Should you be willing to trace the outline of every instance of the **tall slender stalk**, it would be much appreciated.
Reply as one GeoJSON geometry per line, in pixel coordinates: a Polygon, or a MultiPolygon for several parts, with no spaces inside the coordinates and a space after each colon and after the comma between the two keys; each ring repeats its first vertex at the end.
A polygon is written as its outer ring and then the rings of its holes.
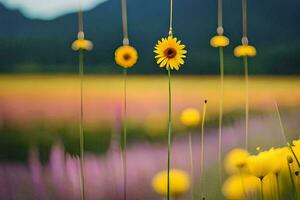
{"type": "Polygon", "coordinates": [[[171,85],[171,74],[170,67],[168,67],[168,89],[169,93],[168,110],[169,119],[168,120],[168,137],[167,154],[167,200],[170,200],[170,170],[171,152],[171,135],[172,117],[172,102],[171,85]]]}
{"type": "Polygon", "coordinates": [[[249,146],[248,142],[249,138],[248,132],[249,130],[249,98],[249,84],[248,67],[248,61],[247,56],[245,56],[243,57],[245,76],[245,83],[246,93],[245,110],[245,146],[247,150],[249,146]]]}
{"type": "Polygon", "coordinates": [[[127,69],[124,68],[123,72],[124,80],[124,86],[123,90],[124,94],[124,110],[123,129],[123,149],[122,153],[123,157],[122,159],[123,165],[123,199],[126,200],[127,198],[127,69]]]}
{"type": "Polygon", "coordinates": [[[277,195],[278,200],[281,200],[280,183],[279,182],[279,173],[276,173],[275,175],[276,179],[276,183],[277,195]]]}
{"type": "Polygon", "coordinates": [[[205,199],[204,192],[204,184],[205,180],[204,175],[204,128],[206,115],[207,103],[207,99],[206,101],[205,99],[202,113],[201,130],[201,153],[200,151],[201,157],[201,161],[200,166],[201,164],[200,171],[200,175],[201,181],[200,179],[201,193],[201,197],[203,200],[205,199]]]}
{"type": "Polygon", "coordinates": [[[296,185],[294,180],[292,171],[290,165],[289,161],[288,163],[287,161],[289,172],[290,178],[292,186],[292,191],[293,189],[295,199],[298,199],[297,194],[296,185]]]}
{"type": "Polygon", "coordinates": [[[188,134],[189,142],[189,149],[190,165],[191,181],[191,199],[194,200],[194,170],[193,155],[192,140],[192,135],[190,130],[188,134]]]}
{"type": "Polygon", "coordinates": [[[222,175],[223,177],[222,170],[222,128],[223,114],[223,110],[224,92],[224,54],[223,47],[219,47],[220,65],[220,96],[219,115],[219,120],[218,139],[218,158],[219,172],[220,184],[222,184],[222,175]]]}
{"type": "Polygon", "coordinates": [[[263,200],[264,198],[263,185],[263,178],[260,178],[261,192],[260,191],[261,197],[260,195],[260,200],[263,200]]]}
{"type": "Polygon", "coordinates": [[[81,195],[81,199],[84,200],[86,199],[85,192],[85,184],[84,165],[84,142],[83,123],[83,77],[84,69],[83,71],[84,60],[83,49],[79,50],[79,68],[80,86],[80,120],[79,127],[80,145],[80,185],[81,195]]]}
{"type": "Polygon", "coordinates": [[[292,153],[294,158],[295,158],[297,164],[300,169],[300,163],[297,157],[297,156],[294,151],[291,145],[288,143],[288,147],[292,153]]]}

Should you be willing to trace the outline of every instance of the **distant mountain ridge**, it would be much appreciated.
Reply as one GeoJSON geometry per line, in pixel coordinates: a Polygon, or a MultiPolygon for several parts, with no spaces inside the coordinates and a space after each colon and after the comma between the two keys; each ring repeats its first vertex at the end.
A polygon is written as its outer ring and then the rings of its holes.
{"type": "MultiPolygon", "coordinates": [[[[71,51],[70,44],[76,38],[77,30],[77,13],[70,14],[48,21],[27,19],[20,12],[8,10],[0,5],[0,22],[2,26],[0,33],[0,69],[2,73],[11,72],[77,72],[77,54],[71,51]]],[[[248,26],[250,43],[258,47],[258,56],[250,61],[251,67],[250,71],[254,74],[300,74],[300,14],[297,10],[300,6],[300,0],[291,0],[284,2],[280,0],[271,1],[248,1],[248,26]]],[[[187,45],[188,53],[187,63],[182,69],[180,73],[187,74],[218,74],[218,51],[209,46],[209,40],[215,34],[217,25],[217,1],[205,0],[200,1],[190,0],[184,1],[174,0],[174,33],[187,45]]],[[[159,38],[166,35],[168,31],[168,1],[154,0],[128,0],[129,35],[131,43],[138,49],[140,58],[136,67],[132,69],[130,73],[163,73],[156,65],[153,58],[153,46],[159,38]]],[[[114,49],[120,45],[122,40],[121,15],[120,0],[109,0],[84,14],[85,29],[86,37],[92,40],[95,46],[95,50],[86,54],[86,71],[92,73],[118,73],[119,71],[113,60],[114,49]]],[[[236,0],[232,1],[224,1],[224,23],[225,33],[231,40],[231,45],[226,50],[226,73],[238,74],[243,72],[240,60],[232,56],[233,47],[240,43],[241,33],[241,1],[236,0]]]]}

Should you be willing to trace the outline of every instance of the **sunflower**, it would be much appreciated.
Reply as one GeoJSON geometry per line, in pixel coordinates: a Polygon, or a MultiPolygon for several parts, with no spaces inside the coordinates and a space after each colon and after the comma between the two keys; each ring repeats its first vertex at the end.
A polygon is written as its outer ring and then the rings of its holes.
{"type": "Polygon", "coordinates": [[[135,48],[131,46],[127,45],[124,45],[120,47],[115,51],[115,62],[119,65],[124,68],[129,68],[134,67],[132,66],[136,64],[138,58],[138,54],[135,48]]]}
{"type": "Polygon", "coordinates": [[[176,39],[171,36],[167,37],[169,38],[163,38],[156,44],[154,52],[157,54],[155,57],[157,59],[157,63],[158,65],[159,63],[160,67],[165,67],[167,68],[179,70],[179,68],[184,62],[183,58],[187,57],[183,54],[185,54],[188,52],[184,49],[186,45],[181,44],[181,41],[176,39]]]}

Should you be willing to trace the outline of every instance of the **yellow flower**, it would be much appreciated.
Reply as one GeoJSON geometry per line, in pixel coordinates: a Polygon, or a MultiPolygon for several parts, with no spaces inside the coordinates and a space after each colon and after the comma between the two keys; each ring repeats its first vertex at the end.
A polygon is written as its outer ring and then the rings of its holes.
{"type": "Polygon", "coordinates": [[[200,121],[200,114],[197,109],[192,108],[188,108],[184,110],[181,114],[181,115],[180,119],[182,124],[188,127],[194,127],[198,125],[200,121]]]}
{"type": "MultiPolygon", "coordinates": [[[[170,172],[170,195],[175,197],[181,195],[185,193],[189,190],[190,184],[190,178],[188,174],[185,171],[176,169],[171,169],[170,172]]],[[[162,171],[155,175],[152,180],[152,186],[155,192],[156,192],[161,195],[166,195],[167,193],[167,171],[162,171]]]]}
{"type": "Polygon", "coordinates": [[[168,69],[174,69],[179,70],[179,67],[184,64],[183,58],[187,57],[184,55],[188,52],[185,50],[185,45],[181,44],[181,41],[176,39],[171,36],[167,37],[169,38],[163,38],[156,44],[154,52],[157,54],[155,57],[157,59],[157,63],[158,65],[159,63],[160,67],[165,67],[168,69]]]}
{"type": "Polygon", "coordinates": [[[249,175],[243,174],[239,175],[234,175],[228,178],[223,185],[222,190],[223,195],[228,199],[231,200],[238,200],[247,199],[251,196],[255,195],[258,191],[260,187],[260,181],[257,177],[249,175]]]}
{"type": "Polygon", "coordinates": [[[80,38],[76,40],[72,43],[72,48],[74,51],[83,50],[89,50],[89,51],[93,49],[93,43],[90,41],[83,38],[80,38]]]}
{"type": "Polygon", "coordinates": [[[229,174],[238,173],[245,168],[247,164],[247,160],[249,156],[249,154],[247,150],[236,148],[229,152],[225,158],[225,169],[229,174]]]}
{"type": "Polygon", "coordinates": [[[135,48],[131,46],[127,45],[124,45],[120,47],[115,51],[115,62],[120,66],[124,68],[129,68],[134,67],[132,66],[136,64],[138,58],[138,54],[135,48]]]}
{"type": "Polygon", "coordinates": [[[271,170],[274,174],[278,174],[283,170],[286,165],[286,160],[285,158],[286,152],[287,151],[281,148],[275,149],[273,148],[269,150],[270,155],[272,158],[272,159],[271,163],[269,163],[271,166],[271,170]]]}
{"type": "Polygon", "coordinates": [[[263,179],[268,173],[272,172],[272,167],[270,163],[274,161],[273,158],[269,152],[265,151],[261,152],[257,155],[255,155],[249,156],[247,163],[248,168],[251,174],[261,179],[263,179]]]}
{"type": "Polygon", "coordinates": [[[229,40],[226,36],[220,35],[216,35],[218,36],[214,36],[210,41],[211,46],[214,47],[224,47],[229,45],[229,40]]]}
{"type": "Polygon", "coordinates": [[[295,146],[299,146],[300,148],[300,139],[296,140],[294,140],[293,143],[295,146]]]}
{"type": "Polygon", "coordinates": [[[244,57],[242,56],[254,57],[256,54],[257,53],[255,48],[254,46],[246,45],[241,45],[237,46],[234,50],[234,55],[237,57],[244,57]]]}
{"type": "Polygon", "coordinates": [[[264,179],[263,180],[263,191],[264,199],[269,199],[269,200],[273,199],[277,199],[278,194],[277,191],[277,182],[276,177],[273,173],[266,175],[264,179]]]}

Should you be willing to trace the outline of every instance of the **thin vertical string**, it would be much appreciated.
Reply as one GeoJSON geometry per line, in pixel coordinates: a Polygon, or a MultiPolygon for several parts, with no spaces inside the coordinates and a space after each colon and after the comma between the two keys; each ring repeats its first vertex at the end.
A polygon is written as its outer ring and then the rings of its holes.
{"type": "Polygon", "coordinates": [[[286,145],[288,141],[287,140],[284,128],[282,121],[281,116],[277,102],[275,100],[274,104],[276,109],[276,113],[278,118],[281,131],[281,134],[285,143],[286,145]]]}
{"type": "Polygon", "coordinates": [[[224,92],[224,54],[223,47],[219,47],[220,65],[220,95],[219,116],[219,120],[218,139],[218,158],[219,172],[219,176],[220,184],[222,184],[222,175],[223,177],[222,168],[222,129],[223,111],[224,92]]]}
{"type": "Polygon", "coordinates": [[[249,84],[248,67],[248,61],[247,56],[245,56],[243,57],[245,76],[245,85],[246,93],[245,110],[245,148],[248,149],[249,145],[249,127],[249,84]]]}
{"type": "Polygon", "coordinates": [[[243,20],[243,37],[247,37],[247,0],[243,0],[242,2],[242,6],[243,20]]]}
{"type": "Polygon", "coordinates": [[[170,19],[169,32],[169,36],[173,36],[173,0],[170,0],[170,19]]]}
{"type": "Polygon", "coordinates": [[[127,69],[125,69],[123,70],[124,82],[124,103],[124,111],[123,128],[123,160],[122,158],[123,164],[123,176],[124,174],[123,181],[123,196],[124,200],[128,199],[127,198],[127,69]]]}
{"type": "Polygon", "coordinates": [[[125,0],[121,0],[122,10],[122,19],[123,35],[123,45],[129,45],[128,27],[127,12],[127,1],[125,0]]]}
{"type": "MultiPolygon", "coordinates": [[[[85,200],[86,199],[85,192],[85,184],[84,165],[84,139],[83,120],[83,86],[84,66],[84,58],[83,49],[79,50],[79,68],[80,88],[80,115],[79,132],[80,142],[79,140],[80,146],[80,186],[81,196],[81,200],[85,200]]],[[[80,0],[80,3],[78,15],[78,28],[79,32],[78,37],[80,33],[81,34],[83,35],[83,18],[82,3],[80,0]]]]}
{"type": "Polygon", "coordinates": [[[223,16],[222,18],[223,12],[222,13],[223,8],[222,10],[223,5],[222,0],[218,0],[218,27],[222,27],[223,25],[223,16]]]}
{"type": "Polygon", "coordinates": [[[78,15],[78,26],[79,32],[83,32],[83,15],[81,1],[80,3],[78,15]]]}
{"type": "Polygon", "coordinates": [[[192,140],[192,134],[190,130],[188,134],[189,142],[189,149],[190,165],[191,181],[191,199],[194,200],[194,184],[193,186],[194,182],[194,170],[193,155],[192,140]]]}
{"type": "Polygon", "coordinates": [[[170,200],[170,170],[171,152],[171,135],[172,117],[172,109],[171,111],[172,106],[172,102],[171,87],[171,70],[169,66],[168,69],[168,88],[169,94],[168,111],[169,115],[168,124],[168,137],[167,154],[167,200],[170,200]]]}
{"type": "Polygon", "coordinates": [[[204,194],[204,185],[205,181],[204,176],[204,128],[206,115],[207,101],[206,99],[204,102],[204,104],[202,114],[201,131],[201,153],[200,151],[201,156],[200,171],[200,175],[201,197],[203,199],[205,199],[204,194]]]}

